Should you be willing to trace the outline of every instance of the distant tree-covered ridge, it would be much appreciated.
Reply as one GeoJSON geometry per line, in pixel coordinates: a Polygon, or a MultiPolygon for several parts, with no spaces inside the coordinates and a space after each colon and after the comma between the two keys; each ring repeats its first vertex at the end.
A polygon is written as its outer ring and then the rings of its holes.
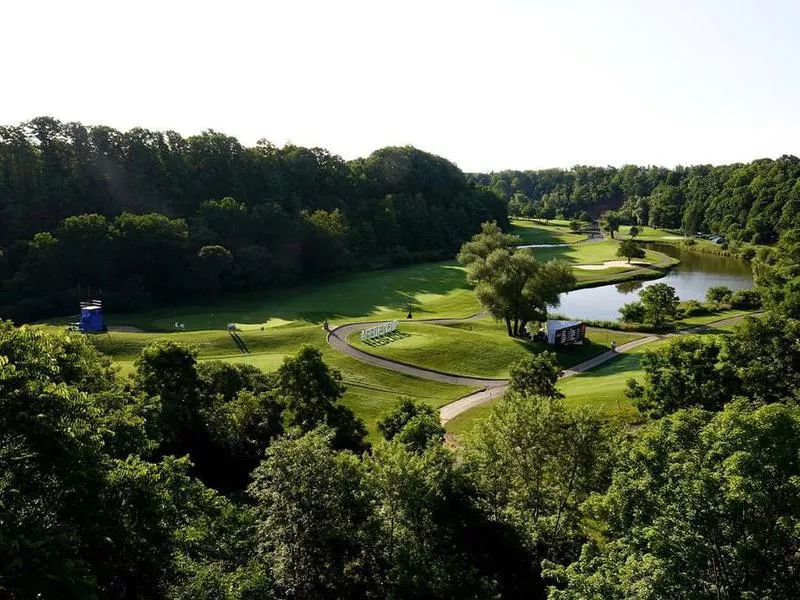
{"type": "Polygon", "coordinates": [[[800,159],[794,156],[783,156],[777,159],[759,159],[747,164],[680,166],[673,169],[627,165],[620,168],[579,166],[566,170],[508,171],[486,174],[469,174],[469,180],[494,190],[508,202],[509,214],[544,218],[598,217],[607,210],[619,210],[626,222],[670,229],[682,229],[688,233],[711,232],[725,236],[728,240],[763,244],[775,242],[781,233],[798,226],[800,211],[800,159]]]}
{"type": "Polygon", "coordinates": [[[174,300],[200,291],[206,294],[283,285],[342,270],[399,263],[453,254],[486,220],[507,226],[506,205],[495,193],[469,183],[463,173],[451,162],[411,147],[387,147],[349,163],[323,149],[289,145],[279,148],[264,140],[248,148],[234,138],[211,130],[190,137],[138,128],[123,132],[104,126],[88,126],[42,117],[0,131],[0,315],[22,321],[73,308],[78,296],[103,290],[103,298],[121,307],[174,300]]]}

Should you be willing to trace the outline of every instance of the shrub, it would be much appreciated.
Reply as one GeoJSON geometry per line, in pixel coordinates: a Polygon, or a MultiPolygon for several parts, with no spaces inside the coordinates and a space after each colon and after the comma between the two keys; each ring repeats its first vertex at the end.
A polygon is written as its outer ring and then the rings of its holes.
{"type": "Polygon", "coordinates": [[[759,292],[754,289],[744,289],[733,292],[730,301],[731,307],[738,309],[756,309],[761,307],[761,298],[759,292]]]}
{"type": "Polygon", "coordinates": [[[709,288],[706,294],[706,300],[718,306],[722,304],[730,304],[732,295],[732,291],[726,286],[716,286],[709,288]]]}
{"type": "Polygon", "coordinates": [[[645,318],[645,308],[641,302],[635,301],[624,305],[619,309],[622,321],[627,322],[643,322],[645,318]]]}
{"type": "Polygon", "coordinates": [[[756,253],[756,247],[749,245],[747,245],[740,250],[739,255],[742,259],[749,261],[755,257],[756,253]]]}
{"type": "Polygon", "coordinates": [[[682,317],[689,317],[705,315],[709,314],[710,312],[709,308],[696,300],[688,300],[679,307],[679,311],[682,317]]]}

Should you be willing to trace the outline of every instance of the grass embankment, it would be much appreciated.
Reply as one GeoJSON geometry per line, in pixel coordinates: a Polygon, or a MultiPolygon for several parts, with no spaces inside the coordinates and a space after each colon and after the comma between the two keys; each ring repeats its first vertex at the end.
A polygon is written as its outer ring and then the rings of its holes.
{"type": "Polygon", "coordinates": [[[344,400],[367,424],[374,435],[377,420],[392,409],[400,395],[408,395],[438,407],[471,392],[472,388],[433,382],[395,373],[364,364],[339,353],[328,346],[321,325],[326,318],[333,325],[352,321],[404,318],[410,306],[415,317],[467,316],[480,310],[472,292],[467,286],[463,270],[453,262],[410,266],[398,269],[351,275],[322,283],[274,293],[230,296],[203,304],[187,305],[133,314],[109,315],[109,325],[136,327],[147,332],[116,332],[92,337],[100,350],[111,356],[125,374],[132,371],[134,358],[147,343],[163,338],[184,342],[198,348],[200,361],[214,359],[252,364],[266,371],[274,371],[286,356],[296,352],[303,343],[313,344],[322,351],[327,362],[342,371],[347,388],[344,400]],[[237,323],[239,336],[250,354],[242,353],[225,328],[231,322],[237,323]],[[186,331],[178,333],[172,331],[175,321],[185,323],[186,331]]]}
{"type": "MultiPolygon", "coordinates": [[[[507,378],[509,366],[529,353],[535,353],[552,348],[543,343],[512,338],[508,336],[504,325],[487,318],[446,325],[402,322],[399,326],[398,333],[390,344],[380,345],[362,342],[357,335],[351,335],[347,342],[360,349],[378,356],[442,372],[486,378],[507,378]]],[[[614,332],[609,330],[588,328],[586,342],[582,345],[562,348],[557,351],[559,363],[565,368],[575,365],[610,349],[612,340],[620,344],[640,338],[643,334],[614,332]]]]}
{"type": "MultiPolygon", "coordinates": [[[[643,373],[640,366],[642,354],[678,338],[668,337],[635,348],[591,370],[561,380],[556,386],[565,397],[564,402],[569,407],[575,408],[587,405],[612,414],[618,414],[631,423],[641,422],[645,419],[633,406],[625,395],[628,379],[634,379],[643,383],[643,373]]],[[[476,423],[485,418],[491,409],[491,402],[465,412],[446,424],[447,431],[457,436],[470,431],[476,423]]],[[[717,326],[710,326],[698,335],[725,335],[731,332],[737,323],[730,323],[717,326]]],[[[725,319],[735,315],[727,315],[725,319]]],[[[718,316],[713,320],[720,320],[718,316]]]]}
{"type": "Polygon", "coordinates": [[[199,350],[199,360],[223,360],[227,362],[252,364],[266,371],[275,371],[286,355],[296,352],[302,344],[308,343],[320,348],[327,363],[341,371],[347,388],[343,402],[365,421],[372,437],[376,434],[377,421],[394,407],[400,395],[406,395],[425,402],[437,408],[471,392],[474,388],[423,380],[361,363],[330,348],[325,341],[325,335],[319,326],[297,324],[266,330],[248,330],[237,332],[251,354],[241,354],[226,331],[189,332],[174,334],[152,333],[111,333],[91,337],[100,350],[109,355],[125,374],[132,372],[134,358],[147,343],[160,339],[170,339],[190,344],[199,350]]]}
{"type": "Polygon", "coordinates": [[[537,222],[521,220],[511,220],[512,227],[509,232],[520,237],[523,244],[572,244],[587,239],[587,234],[573,232],[565,225],[544,225],[537,222]]]}

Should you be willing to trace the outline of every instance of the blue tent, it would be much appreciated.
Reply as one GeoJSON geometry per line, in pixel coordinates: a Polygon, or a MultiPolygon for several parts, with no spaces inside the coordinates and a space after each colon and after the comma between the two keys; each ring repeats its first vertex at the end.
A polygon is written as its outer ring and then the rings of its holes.
{"type": "Polygon", "coordinates": [[[105,331],[104,319],[102,306],[96,305],[85,305],[81,307],[80,319],[78,326],[80,331],[84,333],[93,333],[105,331]]]}

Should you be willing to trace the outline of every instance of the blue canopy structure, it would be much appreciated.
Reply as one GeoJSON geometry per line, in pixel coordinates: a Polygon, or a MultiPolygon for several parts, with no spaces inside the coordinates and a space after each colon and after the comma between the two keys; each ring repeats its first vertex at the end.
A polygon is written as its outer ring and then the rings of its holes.
{"type": "Polygon", "coordinates": [[[82,303],[78,328],[82,333],[95,333],[105,331],[104,317],[102,305],[98,302],[82,303]]]}

